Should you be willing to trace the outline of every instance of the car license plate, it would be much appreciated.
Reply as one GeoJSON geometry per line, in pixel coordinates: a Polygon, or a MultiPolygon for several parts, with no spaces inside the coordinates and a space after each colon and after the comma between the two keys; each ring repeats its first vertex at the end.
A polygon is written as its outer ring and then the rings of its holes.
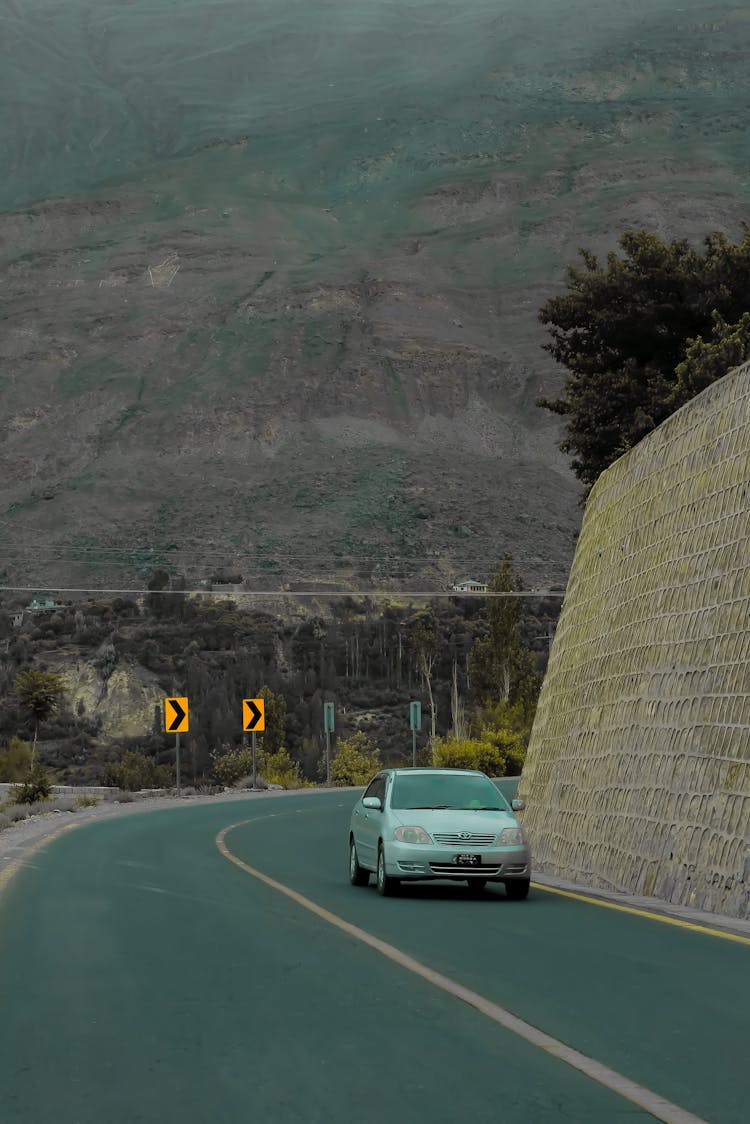
{"type": "Polygon", "coordinates": [[[481,864],[481,855],[477,854],[471,854],[463,853],[455,856],[455,864],[461,866],[477,866],[481,864]]]}

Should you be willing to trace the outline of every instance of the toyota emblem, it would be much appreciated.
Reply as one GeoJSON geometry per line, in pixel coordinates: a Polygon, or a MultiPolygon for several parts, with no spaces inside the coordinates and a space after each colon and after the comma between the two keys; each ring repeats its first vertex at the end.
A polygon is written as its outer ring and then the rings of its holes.
{"type": "Polygon", "coordinates": [[[470,837],[470,833],[465,831],[463,831],[459,833],[459,838],[464,839],[469,839],[470,837]]]}

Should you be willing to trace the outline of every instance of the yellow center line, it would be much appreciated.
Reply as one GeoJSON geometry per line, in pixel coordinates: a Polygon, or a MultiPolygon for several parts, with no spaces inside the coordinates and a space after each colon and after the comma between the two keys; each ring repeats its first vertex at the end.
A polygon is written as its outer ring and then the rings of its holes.
{"type": "Polygon", "coordinates": [[[531,885],[538,889],[548,893],[555,894],[604,908],[627,913],[691,931],[697,932],[750,946],[750,937],[721,930],[705,925],[650,911],[646,909],[612,902],[577,892],[565,890],[532,881],[531,885]]]}
{"type": "Polygon", "coordinates": [[[258,816],[229,825],[216,833],[215,842],[220,853],[237,867],[288,898],[329,924],[378,952],[383,956],[455,998],[459,999],[513,1033],[570,1066],[634,1104],[665,1124],[708,1124],[704,1120],[551,1036],[492,1001],[431,968],[394,946],[326,909],[297,891],[256,869],[231,852],[225,842],[227,834],[237,828],[268,817],[258,816]]]}

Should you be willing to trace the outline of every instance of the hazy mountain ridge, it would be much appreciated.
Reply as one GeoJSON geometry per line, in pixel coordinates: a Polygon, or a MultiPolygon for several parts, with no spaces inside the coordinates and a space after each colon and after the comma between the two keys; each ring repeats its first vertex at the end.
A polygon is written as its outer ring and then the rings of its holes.
{"type": "MultiPolygon", "coordinates": [[[[568,6],[469,4],[460,21],[453,6],[435,2],[383,7],[383,21],[402,15],[397,48],[407,55],[421,27],[425,37],[411,70],[394,62],[369,99],[362,95],[361,59],[380,60],[394,30],[334,3],[303,6],[321,24],[289,93],[309,119],[274,135],[274,116],[225,115],[224,140],[215,135],[220,89],[191,134],[176,127],[190,104],[178,82],[152,121],[152,92],[177,70],[190,19],[160,63],[158,35],[138,64],[121,62],[155,14],[145,3],[67,6],[86,15],[88,54],[129,106],[128,129],[142,128],[134,147],[112,140],[109,102],[86,99],[67,139],[87,192],[0,214],[0,292],[7,326],[0,343],[0,510],[9,576],[36,579],[130,577],[144,547],[153,547],[199,578],[201,551],[218,550],[250,577],[275,581],[337,566],[354,577],[359,559],[412,558],[414,571],[439,584],[510,548],[530,581],[564,581],[579,518],[578,487],[556,447],[560,426],[533,401],[560,388],[560,374],[543,353],[536,312],[582,244],[604,252],[623,228],[645,225],[663,235],[699,239],[716,227],[735,233],[748,208],[743,137],[750,21],[735,4],[686,2],[679,18],[667,3],[568,6]],[[367,54],[341,59],[311,86],[325,15],[363,44],[369,26],[367,54]],[[92,114],[111,130],[82,158],[92,114]],[[119,179],[94,187],[116,160],[130,168],[119,179]],[[433,74],[427,62],[450,45],[450,65],[433,74]],[[424,22],[437,11],[445,20],[426,37],[424,22]],[[69,559],[51,566],[52,547],[69,559]],[[192,153],[152,159],[192,145],[192,153]]],[[[21,65],[34,11],[16,11],[10,80],[31,116],[14,133],[8,191],[66,182],[54,113],[39,138],[44,101],[27,97],[21,65]]],[[[284,73],[284,29],[300,5],[257,5],[257,24],[234,36],[232,58],[257,59],[263,41],[269,71],[284,73]]],[[[72,20],[55,56],[71,67],[77,52],[72,20]]],[[[35,25],[37,53],[61,30],[55,22],[35,25]]],[[[213,7],[204,1],[182,8],[195,21],[213,7]]],[[[213,67],[228,47],[202,44],[213,67]]],[[[194,58],[192,97],[200,102],[201,70],[194,58]]],[[[248,6],[228,4],[224,15],[248,19],[248,6]]]]}

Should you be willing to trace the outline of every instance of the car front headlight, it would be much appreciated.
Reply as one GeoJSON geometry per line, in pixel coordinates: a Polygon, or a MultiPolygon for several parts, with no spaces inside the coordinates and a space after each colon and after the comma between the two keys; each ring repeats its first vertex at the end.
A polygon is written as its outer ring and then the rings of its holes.
{"type": "Polygon", "coordinates": [[[524,844],[525,840],[523,832],[521,828],[504,828],[498,837],[497,841],[497,845],[502,846],[519,846],[524,844]]]}
{"type": "Polygon", "coordinates": [[[398,842],[407,843],[429,845],[433,842],[429,834],[420,826],[399,826],[394,833],[394,837],[398,842]]]}

